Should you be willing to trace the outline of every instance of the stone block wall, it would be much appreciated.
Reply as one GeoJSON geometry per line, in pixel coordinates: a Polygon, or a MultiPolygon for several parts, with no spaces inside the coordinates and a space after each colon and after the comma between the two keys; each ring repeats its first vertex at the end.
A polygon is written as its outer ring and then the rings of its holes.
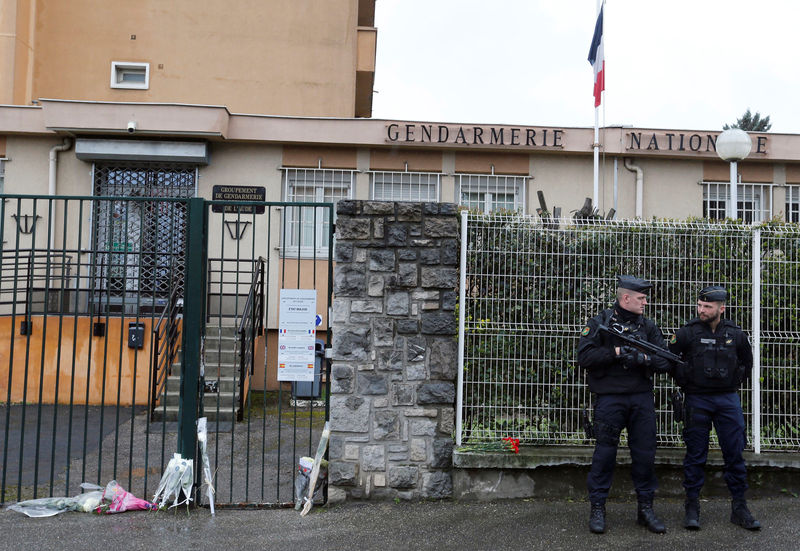
{"type": "Polygon", "coordinates": [[[439,498],[452,496],[452,465],[457,363],[456,316],[459,258],[459,218],[455,204],[339,201],[337,209],[332,339],[331,428],[329,478],[329,501],[346,499],[439,498]]]}

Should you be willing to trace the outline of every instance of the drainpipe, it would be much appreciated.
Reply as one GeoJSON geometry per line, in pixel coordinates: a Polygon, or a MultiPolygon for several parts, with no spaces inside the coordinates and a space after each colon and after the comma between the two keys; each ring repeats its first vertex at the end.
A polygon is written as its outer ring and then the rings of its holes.
{"type": "Polygon", "coordinates": [[[632,172],[636,172],[636,198],[635,217],[641,219],[643,216],[643,170],[638,166],[632,163],[631,158],[625,158],[624,163],[625,168],[632,172]]]}
{"type": "MultiPolygon", "coordinates": [[[[49,166],[48,189],[48,194],[51,199],[55,197],[57,189],[57,167],[58,153],[70,149],[72,142],[70,138],[64,138],[63,143],[52,147],[49,151],[49,166]]],[[[48,248],[55,248],[55,203],[51,200],[49,209],[50,237],[48,248]]]]}

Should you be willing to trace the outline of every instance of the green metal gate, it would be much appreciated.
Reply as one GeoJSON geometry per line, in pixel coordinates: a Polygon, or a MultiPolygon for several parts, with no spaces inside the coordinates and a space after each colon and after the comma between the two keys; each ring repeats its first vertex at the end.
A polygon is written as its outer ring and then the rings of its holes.
{"type": "MultiPolygon", "coordinates": [[[[114,478],[135,494],[150,499],[169,459],[176,451],[187,457],[197,456],[196,419],[205,415],[209,421],[209,453],[219,505],[290,505],[298,457],[312,454],[323,423],[328,417],[328,364],[324,355],[330,341],[328,321],[332,284],[333,205],[329,203],[232,203],[182,197],[50,197],[5,195],[0,207],[0,420],[4,425],[0,442],[0,502],[48,496],[76,495],[82,481],[104,484],[114,478]],[[276,381],[277,305],[281,289],[308,288],[317,289],[320,376],[309,389],[276,381]]],[[[133,173],[109,169],[107,176],[129,174],[133,173]]]]}

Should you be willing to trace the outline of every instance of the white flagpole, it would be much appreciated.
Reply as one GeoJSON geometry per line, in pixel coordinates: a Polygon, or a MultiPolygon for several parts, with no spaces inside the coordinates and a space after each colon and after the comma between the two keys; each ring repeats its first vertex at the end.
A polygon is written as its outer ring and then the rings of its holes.
{"type": "MultiPolygon", "coordinates": [[[[599,106],[596,106],[594,110],[594,131],[593,154],[593,208],[599,209],[599,150],[600,146],[599,139],[599,106]]],[[[597,15],[598,17],[602,8],[603,0],[597,0],[597,15]]],[[[603,93],[601,90],[601,99],[603,93]]]]}
{"type": "Polygon", "coordinates": [[[593,208],[599,209],[599,145],[599,107],[595,107],[594,137],[593,150],[594,165],[593,178],[593,208]]]}

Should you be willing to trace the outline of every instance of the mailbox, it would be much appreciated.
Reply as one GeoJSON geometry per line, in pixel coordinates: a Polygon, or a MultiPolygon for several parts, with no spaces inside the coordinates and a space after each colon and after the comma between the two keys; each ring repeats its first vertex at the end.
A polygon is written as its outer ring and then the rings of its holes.
{"type": "Polygon", "coordinates": [[[130,322],[128,329],[128,346],[131,348],[143,348],[144,344],[144,332],[145,328],[144,323],[136,322],[130,322]]]}

